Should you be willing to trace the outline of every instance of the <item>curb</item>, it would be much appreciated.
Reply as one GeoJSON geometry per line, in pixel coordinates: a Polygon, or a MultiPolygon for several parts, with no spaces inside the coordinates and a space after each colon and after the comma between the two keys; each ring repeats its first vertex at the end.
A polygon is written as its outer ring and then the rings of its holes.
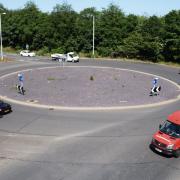
{"type": "Polygon", "coordinates": [[[36,104],[28,102],[29,103],[21,101],[20,101],[5,97],[6,96],[0,96],[1,99],[6,101],[12,103],[25,106],[37,108],[40,108],[52,110],[68,110],[73,111],[71,110],[80,111],[100,111],[115,110],[119,110],[136,109],[145,108],[156,107],[169,104],[177,101],[180,100],[180,94],[178,97],[170,100],[165,101],[158,103],[148,104],[142,105],[124,106],[120,106],[114,107],[116,106],[108,107],[99,107],[101,106],[95,107],[76,107],[58,106],[46,105],[36,104]]]}

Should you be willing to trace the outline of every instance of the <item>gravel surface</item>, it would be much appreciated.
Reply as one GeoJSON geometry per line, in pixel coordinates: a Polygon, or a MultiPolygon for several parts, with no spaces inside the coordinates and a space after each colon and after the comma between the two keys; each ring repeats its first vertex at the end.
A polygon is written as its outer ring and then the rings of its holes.
{"type": "Polygon", "coordinates": [[[7,77],[0,79],[0,94],[16,100],[35,102],[39,104],[52,105],[66,106],[73,107],[77,106],[81,107],[102,106],[100,107],[116,106],[139,105],[147,104],[151,103],[155,103],[175,98],[179,95],[179,91],[178,87],[168,81],[160,78],[159,81],[159,85],[161,85],[162,89],[158,96],[149,97],[149,93],[151,89],[154,76],[150,75],[146,75],[141,73],[112,68],[78,67],[58,67],[54,68],[50,68],[29,70],[23,72],[25,78],[24,87],[26,91],[24,96],[18,93],[15,87],[18,82],[18,78],[16,73],[7,77]]]}

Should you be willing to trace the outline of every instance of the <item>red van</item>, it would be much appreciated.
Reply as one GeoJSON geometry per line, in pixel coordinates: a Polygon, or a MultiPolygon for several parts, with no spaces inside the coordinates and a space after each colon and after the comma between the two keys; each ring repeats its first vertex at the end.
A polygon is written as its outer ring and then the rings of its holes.
{"type": "Polygon", "coordinates": [[[150,146],[152,148],[158,152],[163,153],[168,155],[172,155],[176,157],[179,157],[180,155],[180,110],[177,111],[168,116],[167,120],[161,125],[159,125],[159,131],[156,132],[153,136],[150,146]]]}

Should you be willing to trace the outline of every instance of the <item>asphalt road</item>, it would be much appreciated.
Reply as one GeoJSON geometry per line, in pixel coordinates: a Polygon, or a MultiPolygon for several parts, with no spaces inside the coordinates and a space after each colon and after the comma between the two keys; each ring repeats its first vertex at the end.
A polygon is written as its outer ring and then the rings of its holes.
{"type": "MultiPolygon", "coordinates": [[[[152,135],[158,128],[159,123],[166,119],[167,115],[176,110],[180,109],[180,100],[178,102],[162,106],[149,108],[113,111],[63,111],[32,108],[13,104],[13,112],[0,119],[0,179],[5,180],[131,180],[180,180],[180,161],[178,159],[157,154],[149,149],[149,145],[152,135]]],[[[180,76],[177,69],[164,66],[125,62],[107,61],[83,60],[77,65],[118,67],[137,70],[163,76],[180,84],[180,76]]],[[[0,64],[0,75],[22,69],[45,66],[53,66],[59,63],[43,59],[23,59],[15,56],[19,61],[0,64]]],[[[65,65],[73,65],[69,63],[65,65]]]]}

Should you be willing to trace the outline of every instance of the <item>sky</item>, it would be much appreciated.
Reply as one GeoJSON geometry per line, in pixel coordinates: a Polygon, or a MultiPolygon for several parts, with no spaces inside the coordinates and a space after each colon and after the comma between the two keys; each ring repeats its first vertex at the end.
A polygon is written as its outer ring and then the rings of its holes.
{"type": "MultiPolygon", "coordinates": [[[[66,2],[71,5],[73,9],[77,12],[79,12],[84,9],[90,7],[94,7],[98,10],[102,10],[103,8],[107,8],[110,3],[112,3],[116,5],[126,14],[144,15],[149,16],[155,15],[160,16],[162,16],[168,13],[172,10],[180,10],[180,0],[32,0],[42,12],[51,12],[55,6],[57,4],[61,4],[64,2],[66,2]]],[[[0,0],[0,2],[5,8],[10,9],[16,9],[23,8],[27,1],[28,0],[0,0]]]]}

